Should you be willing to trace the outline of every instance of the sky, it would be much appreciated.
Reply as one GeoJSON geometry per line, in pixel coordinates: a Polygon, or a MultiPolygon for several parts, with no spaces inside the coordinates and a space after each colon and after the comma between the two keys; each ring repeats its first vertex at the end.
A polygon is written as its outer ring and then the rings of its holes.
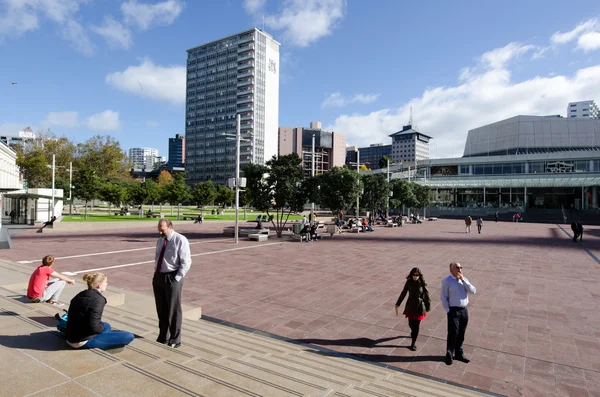
{"type": "Polygon", "coordinates": [[[321,121],[324,128],[344,134],[348,145],[367,146],[374,143],[392,143],[388,135],[401,129],[408,121],[412,109],[414,128],[433,137],[430,148],[432,158],[461,156],[468,130],[516,115],[565,115],[568,102],[592,99],[600,103],[600,2],[539,0],[490,2],[476,1],[318,0],[0,0],[0,133],[12,135],[28,126],[35,131],[48,131],[80,143],[97,134],[108,134],[120,142],[122,148],[153,147],[167,157],[169,137],[185,133],[185,68],[187,49],[255,27],[262,28],[281,43],[279,126],[308,127],[311,121],[321,121]]]}

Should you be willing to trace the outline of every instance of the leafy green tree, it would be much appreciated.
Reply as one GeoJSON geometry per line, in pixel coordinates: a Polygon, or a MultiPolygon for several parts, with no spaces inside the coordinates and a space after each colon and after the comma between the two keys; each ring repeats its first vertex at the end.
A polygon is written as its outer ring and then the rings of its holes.
{"type": "Polygon", "coordinates": [[[422,185],[412,181],[412,189],[414,193],[417,204],[415,205],[421,208],[425,209],[430,206],[431,200],[431,190],[430,186],[422,185]]]}
{"type": "Polygon", "coordinates": [[[181,203],[186,204],[191,198],[191,192],[190,187],[186,184],[185,180],[184,175],[180,173],[173,174],[172,182],[165,186],[165,197],[171,205],[181,203]]]}
{"type": "Polygon", "coordinates": [[[218,203],[223,207],[232,203],[235,199],[235,194],[233,190],[224,185],[219,185],[216,189],[216,193],[214,201],[218,203]]]}
{"type": "Polygon", "coordinates": [[[145,199],[143,203],[146,204],[153,204],[160,199],[160,191],[157,183],[150,179],[147,179],[141,184],[145,194],[145,199]]]}
{"type": "Polygon", "coordinates": [[[84,142],[77,145],[77,153],[78,157],[77,166],[78,169],[84,167],[94,169],[101,180],[105,181],[120,174],[126,166],[126,156],[120,146],[119,142],[109,136],[103,136],[97,135],[84,142]]]}
{"type": "Polygon", "coordinates": [[[362,186],[360,180],[360,176],[355,170],[351,170],[346,167],[333,167],[328,172],[323,174],[318,177],[320,187],[319,204],[323,207],[329,208],[335,216],[341,210],[345,210],[354,207],[362,186]]]}
{"type": "Polygon", "coordinates": [[[52,170],[46,166],[52,162],[48,163],[44,149],[40,147],[35,147],[25,152],[21,146],[18,146],[16,164],[20,167],[24,180],[26,180],[30,188],[41,188],[45,187],[50,183],[51,185],[52,170]]]}
{"type": "Polygon", "coordinates": [[[119,207],[124,200],[126,195],[126,191],[121,185],[110,182],[106,182],[101,185],[98,191],[98,198],[109,203],[109,215],[111,211],[111,206],[119,207]]]}
{"type": "Polygon", "coordinates": [[[101,185],[101,180],[94,170],[87,168],[80,168],[73,178],[73,196],[77,198],[85,201],[85,219],[88,219],[87,208],[88,202],[98,197],[98,192],[101,185]]]}
{"type": "Polygon", "coordinates": [[[211,204],[215,199],[217,194],[217,190],[215,187],[213,182],[209,180],[204,182],[197,183],[193,186],[192,193],[192,197],[195,204],[201,208],[201,214],[205,206],[211,204]]]}
{"type": "Polygon", "coordinates": [[[402,209],[403,206],[408,207],[414,207],[418,205],[418,202],[412,188],[412,184],[404,180],[400,179],[394,179],[391,183],[391,188],[393,195],[390,200],[390,204],[391,208],[402,209]]]}
{"type": "Polygon", "coordinates": [[[278,237],[281,237],[290,214],[302,211],[306,200],[302,187],[303,175],[300,158],[296,153],[283,156],[274,156],[271,160],[267,161],[266,166],[254,165],[246,166],[244,172],[247,182],[247,189],[250,193],[253,205],[258,211],[264,211],[270,216],[272,211],[274,214],[272,222],[278,237]]]}
{"type": "Polygon", "coordinates": [[[371,209],[373,213],[385,208],[388,192],[388,183],[385,175],[381,174],[374,175],[366,175],[361,178],[364,186],[364,190],[362,196],[361,201],[364,207],[371,209]]]}
{"type": "Polygon", "coordinates": [[[379,161],[379,168],[387,168],[388,160],[390,165],[394,163],[394,162],[391,158],[386,155],[384,155],[379,161]]]}

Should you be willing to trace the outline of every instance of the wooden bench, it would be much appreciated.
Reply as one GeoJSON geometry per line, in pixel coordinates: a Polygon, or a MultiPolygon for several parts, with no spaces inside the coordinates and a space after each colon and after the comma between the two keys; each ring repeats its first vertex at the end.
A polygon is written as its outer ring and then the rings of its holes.
{"type": "Polygon", "coordinates": [[[182,214],[183,221],[184,220],[196,220],[199,214],[195,214],[185,213],[187,214],[182,214]]]}
{"type": "Polygon", "coordinates": [[[164,216],[164,214],[156,212],[148,212],[147,214],[146,212],[146,217],[149,218],[163,218],[164,216]]]}
{"type": "Polygon", "coordinates": [[[269,236],[268,235],[268,234],[253,233],[248,235],[248,239],[251,241],[267,241],[269,236]]]}

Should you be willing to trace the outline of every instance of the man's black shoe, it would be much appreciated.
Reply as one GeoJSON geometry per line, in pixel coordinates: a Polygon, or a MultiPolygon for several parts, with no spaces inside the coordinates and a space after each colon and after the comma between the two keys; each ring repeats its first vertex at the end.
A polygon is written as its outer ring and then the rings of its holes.
{"type": "Polygon", "coordinates": [[[467,356],[462,355],[460,356],[455,356],[454,359],[465,363],[469,363],[470,361],[471,360],[466,357],[467,356]]]}
{"type": "Polygon", "coordinates": [[[452,365],[453,361],[452,357],[448,355],[446,355],[444,359],[445,364],[448,365],[452,365]]]}
{"type": "Polygon", "coordinates": [[[175,348],[179,348],[181,346],[181,342],[177,343],[169,343],[169,347],[175,348]]]}
{"type": "Polygon", "coordinates": [[[164,340],[158,338],[156,341],[157,342],[162,344],[166,344],[167,342],[168,341],[164,340]]]}

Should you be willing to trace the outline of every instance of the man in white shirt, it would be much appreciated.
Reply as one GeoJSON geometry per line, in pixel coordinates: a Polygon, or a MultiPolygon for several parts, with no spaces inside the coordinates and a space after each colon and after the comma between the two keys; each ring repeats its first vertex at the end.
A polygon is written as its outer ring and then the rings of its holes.
{"type": "Polygon", "coordinates": [[[169,219],[163,218],[158,222],[158,230],[160,237],[157,242],[155,254],[155,269],[152,283],[159,322],[159,335],[156,342],[167,344],[171,347],[178,348],[181,344],[182,309],[181,302],[183,279],[191,267],[191,254],[188,239],[182,235],[174,231],[172,223],[169,219]]]}
{"type": "Polygon", "coordinates": [[[468,294],[476,294],[476,289],[462,273],[462,266],[456,262],[451,262],[450,267],[451,275],[442,280],[441,293],[441,298],[442,304],[447,314],[448,327],[447,340],[447,349],[444,361],[447,365],[451,365],[454,359],[467,363],[470,361],[464,354],[463,349],[463,344],[466,330],[468,323],[468,311],[467,307],[469,302],[468,294]]]}

